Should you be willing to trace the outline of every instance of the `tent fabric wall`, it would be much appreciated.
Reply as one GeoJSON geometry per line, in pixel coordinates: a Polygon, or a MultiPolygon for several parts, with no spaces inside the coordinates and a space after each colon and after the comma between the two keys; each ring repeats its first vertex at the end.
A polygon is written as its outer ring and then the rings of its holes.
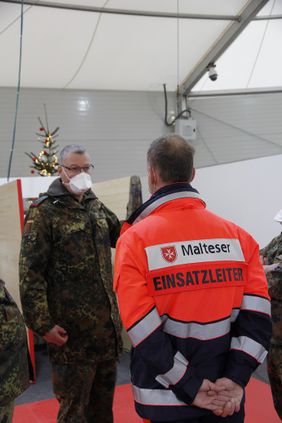
{"type": "MultiPolygon", "coordinates": [[[[173,0],[106,0],[50,0],[46,3],[53,5],[58,4],[90,8],[87,12],[26,5],[24,7],[23,57],[22,68],[22,86],[50,88],[162,91],[162,84],[166,82],[169,90],[175,90],[189,76],[207,54],[226,33],[234,21],[241,25],[238,17],[249,4],[260,5],[260,0],[218,0],[211,2],[207,0],[195,1],[173,0]],[[148,13],[173,13],[176,17],[140,16],[91,12],[91,6],[122,11],[128,9],[148,13]],[[177,19],[177,13],[194,15],[193,19],[181,18],[177,19]]],[[[207,76],[200,80],[194,89],[199,90],[205,89],[212,90],[255,87],[282,87],[282,56],[276,52],[282,41],[282,27],[281,23],[282,1],[271,0],[266,3],[257,16],[243,31],[239,36],[217,60],[218,78],[216,82],[210,82],[207,76]]],[[[1,64],[0,87],[17,86],[17,79],[19,52],[20,5],[0,1],[0,60],[1,64]]]]}
{"type": "Polygon", "coordinates": [[[282,63],[282,58],[281,54],[277,54],[277,46],[282,44],[282,0],[276,1],[269,1],[258,15],[258,17],[267,15],[280,16],[280,19],[266,20],[255,20],[251,22],[216,62],[216,68],[218,73],[218,77],[216,81],[211,81],[206,73],[194,87],[192,91],[199,92],[204,90],[208,91],[238,89],[276,87],[281,89],[282,85],[282,75],[281,71],[282,63]]]}
{"type": "MultiPolygon", "coordinates": [[[[150,142],[170,129],[165,127],[163,120],[164,114],[164,100],[163,93],[149,92],[98,91],[30,89],[22,89],[20,98],[16,138],[11,176],[29,176],[31,161],[24,152],[39,152],[43,146],[37,139],[36,133],[39,129],[38,115],[44,120],[44,113],[43,104],[46,104],[50,130],[60,127],[57,140],[60,149],[69,144],[82,144],[90,151],[95,168],[94,175],[95,181],[100,181],[119,178],[135,174],[144,174],[146,170],[146,151],[150,142]]],[[[11,145],[15,103],[15,90],[11,88],[0,88],[0,177],[6,176],[11,145]]],[[[174,97],[171,93],[168,99],[173,109],[175,105],[174,97]]]]}
{"type": "MultiPolygon", "coordinates": [[[[60,126],[59,135],[57,140],[60,148],[73,143],[84,145],[90,152],[95,167],[93,176],[95,182],[124,177],[135,174],[146,175],[146,153],[151,141],[163,134],[173,133],[173,128],[164,126],[164,101],[163,94],[158,92],[141,92],[61,90],[23,89],[21,95],[15,147],[11,175],[15,177],[22,176],[30,176],[31,160],[23,153],[32,151],[38,153],[42,146],[35,133],[39,130],[38,115],[44,120],[43,103],[47,106],[50,129],[60,126]]],[[[197,168],[266,156],[281,154],[282,150],[282,93],[192,99],[188,102],[193,117],[197,123],[197,136],[193,143],[196,150],[195,162],[197,168]]],[[[15,90],[11,88],[0,88],[0,177],[6,177],[10,151],[15,99],[15,90]]],[[[168,100],[169,112],[176,109],[174,95],[169,93],[168,100]]]]}

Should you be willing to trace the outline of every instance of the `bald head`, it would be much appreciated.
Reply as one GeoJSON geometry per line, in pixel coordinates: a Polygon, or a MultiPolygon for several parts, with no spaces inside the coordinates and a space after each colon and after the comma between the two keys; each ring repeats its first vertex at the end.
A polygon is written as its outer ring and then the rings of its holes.
{"type": "Polygon", "coordinates": [[[185,139],[174,134],[173,136],[161,137],[152,142],[149,148],[147,155],[148,166],[157,172],[162,182],[165,184],[180,182],[190,182],[194,175],[193,158],[195,150],[185,139]]]}

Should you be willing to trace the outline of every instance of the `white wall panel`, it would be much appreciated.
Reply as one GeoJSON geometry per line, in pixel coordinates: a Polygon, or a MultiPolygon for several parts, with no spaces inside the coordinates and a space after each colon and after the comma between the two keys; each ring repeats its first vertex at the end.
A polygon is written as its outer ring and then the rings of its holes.
{"type": "MultiPolygon", "coordinates": [[[[49,125],[51,130],[57,126],[61,127],[57,141],[61,150],[66,144],[77,143],[84,145],[89,151],[95,164],[95,179],[99,181],[136,174],[145,174],[146,166],[145,154],[150,142],[161,134],[171,130],[163,125],[164,106],[163,93],[103,91],[56,90],[32,89],[23,89],[21,93],[18,117],[17,134],[11,176],[29,176],[31,161],[24,153],[31,151],[37,153],[41,150],[41,145],[35,134],[39,129],[38,115],[44,120],[44,114],[43,103],[47,105],[49,125]]],[[[6,176],[11,145],[16,96],[15,88],[0,88],[0,176],[6,176]]],[[[171,96],[171,102],[174,103],[174,96],[171,96]]]]}
{"type": "MultiPolygon", "coordinates": [[[[35,134],[39,128],[38,115],[44,120],[43,104],[47,105],[50,129],[60,126],[58,141],[60,149],[69,143],[78,143],[84,145],[92,155],[95,166],[95,181],[102,181],[137,174],[141,176],[146,174],[146,151],[151,141],[162,134],[171,133],[171,129],[163,124],[164,110],[163,93],[151,92],[99,91],[69,90],[24,89],[21,91],[16,140],[11,176],[30,176],[31,160],[23,153],[32,151],[38,153],[42,147],[35,134]]],[[[192,109],[192,117],[196,119],[198,131],[197,138],[193,143],[196,149],[196,167],[203,167],[243,160],[280,154],[282,153],[282,94],[261,94],[257,95],[234,96],[193,99],[189,103],[192,109]]],[[[6,177],[12,136],[16,96],[15,88],[0,88],[0,177],[6,177]]],[[[169,93],[169,110],[174,109],[174,94],[169,93]]]]}

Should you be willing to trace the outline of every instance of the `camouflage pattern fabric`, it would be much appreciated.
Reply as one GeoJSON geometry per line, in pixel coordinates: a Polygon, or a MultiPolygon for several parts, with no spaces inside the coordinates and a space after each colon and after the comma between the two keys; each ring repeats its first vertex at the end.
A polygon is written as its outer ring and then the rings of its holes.
{"type": "Polygon", "coordinates": [[[282,265],[282,232],[281,234],[274,238],[267,246],[260,250],[260,254],[265,258],[266,258],[266,264],[281,263],[282,265]]]}
{"type": "Polygon", "coordinates": [[[5,287],[4,281],[0,280],[0,382],[0,409],[2,414],[6,415],[5,409],[9,407],[15,398],[21,394],[28,386],[29,382],[28,352],[27,345],[26,330],[23,319],[17,306],[5,287]]]}
{"type": "Polygon", "coordinates": [[[142,199],[142,187],[140,177],[135,175],[136,176],[131,176],[130,180],[129,197],[129,201],[127,205],[127,214],[126,218],[127,218],[136,210],[141,206],[143,202],[142,199]]]}
{"type": "Polygon", "coordinates": [[[12,401],[3,407],[0,407],[0,423],[12,423],[14,406],[14,402],[12,401]]]}
{"type": "Polygon", "coordinates": [[[88,364],[78,365],[53,365],[52,375],[54,390],[56,396],[60,404],[60,408],[57,420],[58,423],[91,423],[95,422],[108,423],[113,423],[113,414],[112,409],[114,388],[116,377],[116,364],[115,360],[98,362],[94,365],[86,365],[88,364]]]}
{"type": "Polygon", "coordinates": [[[268,356],[268,372],[275,408],[282,421],[282,234],[281,234],[272,240],[269,245],[262,250],[261,253],[266,259],[267,264],[281,263],[276,269],[267,274],[267,276],[269,287],[269,292],[271,299],[272,327],[272,336],[270,350],[268,356]]]}
{"type": "Polygon", "coordinates": [[[268,278],[270,287],[269,288],[269,293],[271,298],[272,328],[273,331],[270,349],[268,357],[268,371],[269,377],[273,398],[275,408],[282,421],[282,265],[281,265],[269,274],[268,278]]]}
{"type": "Polygon", "coordinates": [[[106,360],[116,358],[121,350],[120,323],[116,299],[112,289],[111,246],[114,247],[120,231],[120,224],[116,216],[99,201],[92,191],[88,191],[80,203],[65,189],[60,180],[56,179],[51,185],[47,193],[38,199],[30,208],[26,219],[20,255],[20,292],[24,316],[28,326],[39,335],[44,335],[56,324],[61,326],[68,332],[69,340],[63,347],[49,346],[51,361],[58,364],[95,362],[102,357],[106,360]]]}

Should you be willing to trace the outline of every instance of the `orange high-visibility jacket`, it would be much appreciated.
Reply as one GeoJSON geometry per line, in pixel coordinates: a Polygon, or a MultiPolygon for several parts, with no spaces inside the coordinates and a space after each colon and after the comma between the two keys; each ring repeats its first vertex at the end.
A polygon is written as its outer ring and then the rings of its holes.
{"type": "Polygon", "coordinates": [[[248,233],[236,225],[206,210],[205,205],[197,192],[188,184],[169,185],[160,190],[125,223],[124,231],[117,243],[114,286],[117,294],[121,317],[132,343],[131,372],[136,410],[142,417],[159,421],[179,420],[203,416],[211,412],[190,406],[204,379],[214,381],[220,377],[227,377],[244,387],[255,369],[266,358],[271,332],[270,307],[266,278],[259,260],[258,245],[248,233]]]}

